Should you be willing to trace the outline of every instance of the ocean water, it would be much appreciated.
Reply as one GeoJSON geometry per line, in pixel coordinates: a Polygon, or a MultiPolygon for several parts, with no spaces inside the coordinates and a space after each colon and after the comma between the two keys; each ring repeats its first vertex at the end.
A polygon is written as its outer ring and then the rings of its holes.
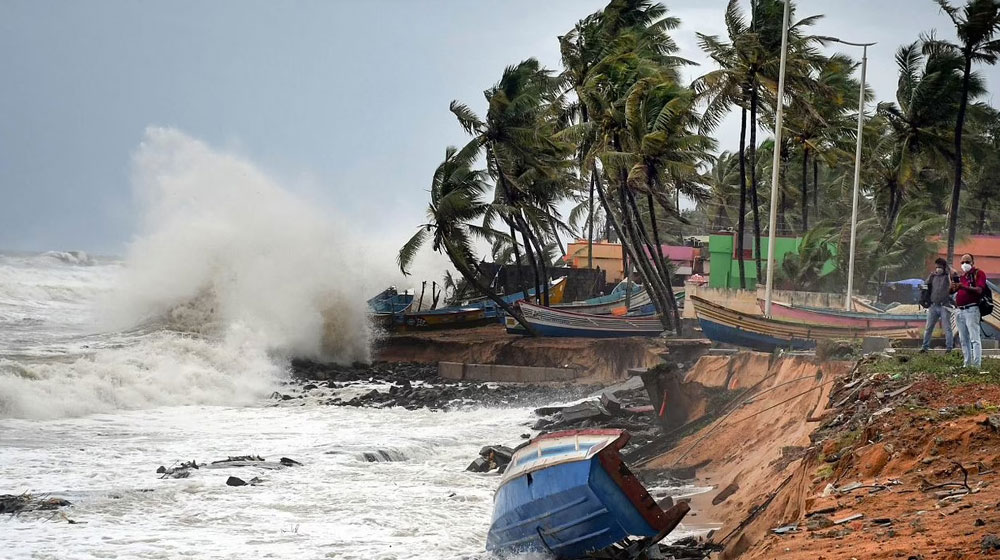
{"type": "Polygon", "coordinates": [[[69,508],[0,517],[0,558],[385,558],[487,558],[484,547],[498,476],[467,473],[464,469],[485,444],[515,444],[533,419],[530,409],[473,409],[445,412],[330,407],[291,401],[277,405],[267,397],[286,380],[289,356],[305,356],[349,362],[369,359],[373,335],[366,326],[364,300],[384,278],[359,276],[338,230],[247,161],[217,151],[176,131],[152,128],[135,154],[136,198],[142,202],[141,228],[123,258],[97,258],[80,253],[0,254],[0,493],[61,497],[73,502],[69,508]],[[194,470],[187,479],[161,479],[155,469],[193,460],[202,463],[245,454],[296,459],[304,465],[272,471],[255,467],[194,470]],[[364,452],[387,450],[395,461],[367,463],[364,452]],[[228,487],[228,476],[263,479],[257,486],[228,487]]]}

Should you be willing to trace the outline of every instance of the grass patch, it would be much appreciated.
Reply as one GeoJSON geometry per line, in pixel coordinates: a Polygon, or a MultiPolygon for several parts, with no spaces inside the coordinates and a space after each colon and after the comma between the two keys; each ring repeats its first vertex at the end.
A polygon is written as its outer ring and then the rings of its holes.
{"type": "Polygon", "coordinates": [[[824,480],[831,478],[833,475],[834,470],[832,464],[826,463],[815,470],[814,477],[824,480]]]}
{"type": "Polygon", "coordinates": [[[894,378],[931,376],[943,381],[955,384],[970,384],[974,383],[993,384],[1000,384],[1000,360],[993,358],[984,358],[980,368],[962,368],[963,358],[959,351],[946,354],[909,352],[905,353],[898,352],[890,356],[882,356],[865,366],[866,373],[883,373],[894,378]]]}

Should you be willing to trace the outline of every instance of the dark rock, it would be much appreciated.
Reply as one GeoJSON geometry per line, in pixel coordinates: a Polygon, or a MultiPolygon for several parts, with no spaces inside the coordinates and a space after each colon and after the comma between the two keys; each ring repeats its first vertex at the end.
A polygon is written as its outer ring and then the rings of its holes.
{"type": "Polygon", "coordinates": [[[601,394],[600,403],[610,414],[617,414],[621,412],[622,408],[622,403],[614,393],[606,392],[601,394]]]}
{"type": "Polygon", "coordinates": [[[555,424],[554,420],[550,418],[540,418],[533,424],[532,429],[537,430],[542,430],[547,428],[555,424]]]}
{"type": "Polygon", "coordinates": [[[611,414],[597,401],[584,401],[584,402],[565,408],[560,413],[562,422],[569,424],[585,421],[594,420],[601,420],[610,418],[611,414]]]}
{"type": "Polygon", "coordinates": [[[974,526],[979,527],[987,525],[983,519],[978,519],[978,517],[975,521],[974,526]]]}
{"type": "Polygon", "coordinates": [[[279,395],[281,396],[279,397],[284,401],[292,400],[294,397],[291,396],[286,394],[279,395]]]}
{"type": "Polygon", "coordinates": [[[466,471],[483,473],[488,471],[490,468],[490,464],[489,460],[484,457],[477,457],[466,469],[466,471]]]}
{"type": "Polygon", "coordinates": [[[160,465],[156,471],[157,474],[162,474],[166,472],[166,470],[165,466],[160,465]]]}
{"type": "Polygon", "coordinates": [[[311,383],[304,386],[303,385],[303,390],[307,391],[316,389],[319,387],[315,384],[311,383]]]}
{"type": "Polygon", "coordinates": [[[302,463],[286,457],[281,457],[279,461],[283,466],[289,466],[287,467],[296,466],[302,466],[302,463]]]}
{"type": "Polygon", "coordinates": [[[1000,538],[993,534],[984,536],[981,542],[981,548],[984,553],[989,552],[995,550],[1000,550],[1000,538]]]}
{"type": "Polygon", "coordinates": [[[247,482],[239,478],[234,476],[230,476],[225,483],[229,486],[237,487],[239,486],[243,486],[247,485],[247,482]]]}
{"type": "Polygon", "coordinates": [[[994,431],[1000,431],[1000,414],[995,414],[989,416],[984,423],[994,431]]]}

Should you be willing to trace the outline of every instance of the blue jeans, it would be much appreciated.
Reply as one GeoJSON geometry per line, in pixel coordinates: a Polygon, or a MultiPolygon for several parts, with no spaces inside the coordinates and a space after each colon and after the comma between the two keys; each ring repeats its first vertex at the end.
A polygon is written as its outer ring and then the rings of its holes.
{"type": "Polygon", "coordinates": [[[927,319],[925,332],[922,347],[924,349],[929,349],[933,332],[937,323],[940,322],[942,329],[945,333],[946,349],[950,352],[954,347],[953,332],[951,320],[951,315],[954,311],[953,308],[944,306],[940,304],[934,304],[927,310],[927,319]]]}
{"type": "Polygon", "coordinates": [[[965,309],[958,310],[958,327],[961,344],[963,350],[964,362],[964,367],[980,367],[982,354],[980,317],[980,313],[978,307],[974,305],[965,309]]]}

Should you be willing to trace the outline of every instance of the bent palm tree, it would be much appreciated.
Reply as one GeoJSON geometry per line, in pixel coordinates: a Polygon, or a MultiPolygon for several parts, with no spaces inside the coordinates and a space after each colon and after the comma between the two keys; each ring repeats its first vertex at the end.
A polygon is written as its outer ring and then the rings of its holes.
{"type": "Polygon", "coordinates": [[[493,301],[508,314],[512,316],[532,334],[536,334],[532,327],[527,324],[519,311],[500,297],[480,279],[472,247],[473,236],[491,240],[497,234],[488,228],[471,224],[471,220],[481,219],[488,209],[488,205],[482,198],[488,188],[484,171],[472,169],[471,165],[480,152],[479,144],[475,140],[460,151],[453,147],[447,148],[445,160],[435,170],[430,191],[431,200],[427,210],[428,223],[422,225],[406,244],[401,248],[397,258],[397,263],[404,275],[408,275],[407,269],[419,249],[430,239],[434,251],[446,254],[454,266],[470,285],[493,301]]]}

